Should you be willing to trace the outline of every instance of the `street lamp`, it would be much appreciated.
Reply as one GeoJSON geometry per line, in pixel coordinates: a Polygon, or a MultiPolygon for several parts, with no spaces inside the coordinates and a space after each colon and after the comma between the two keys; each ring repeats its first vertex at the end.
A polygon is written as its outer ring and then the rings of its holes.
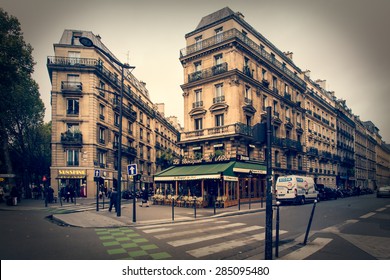
{"type": "Polygon", "coordinates": [[[118,177],[117,182],[118,186],[117,195],[117,206],[116,208],[118,217],[121,216],[121,171],[122,173],[121,167],[122,145],[122,113],[123,95],[124,73],[124,69],[133,69],[136,67],[125,64],[122,63],[115,58],[109,53],[99,47],[95,45],[91,39],[86,37],[79,37],[79,41],[83,46],[88,47],[94,47],[105,55],[110,60],[116,64],[121,68],[121,82],[120,93],[119,116],[119,132],[118,155],[118,177]]]}

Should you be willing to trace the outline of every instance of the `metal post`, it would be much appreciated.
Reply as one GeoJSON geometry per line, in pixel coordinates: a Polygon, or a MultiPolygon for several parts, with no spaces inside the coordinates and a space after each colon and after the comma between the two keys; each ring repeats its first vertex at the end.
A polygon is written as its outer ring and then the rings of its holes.
{"type": "Polygon", "coordinates": [[[103,202],[102,209],[106,208],[104,206],[105,201],[104,203],[104,201],[105,193],[102,193],[102,198],[103,202]]]}
{"type": "Polygon", "coordinates": [[[272,211],[273,213],[272,206],[272,194],[271,190],[272,186],[272,154],[271,139],[272,135],[271,122],[271,108],[270,106],[266,108],[267,114],[267,128],[266,126],[267,134],[267,144],[266,153],[267,173],[267,177],[266,200],[266,220],[265,243],[265,260],[272,260],[272,211]]]}
{"type": "Polygon", "coordinates": [[[194,217],[196,220],[196,198],[195,198],[193,203],[194,205],[193,204],[194,208],[194,217]]]}
{"type": "Polygon", "coordinates": [[[97,191],[96,198],[96,211],[99,211],[99,180],[96,178],[95,177],[96,183],[96,187],[97,191]]]}
{"type": "Polygon", "coordinates": [[[136,179],[137,175],[134,175],[133,178],[133,217],[132,221],[135,222],[136,222],[136,179]]]}
{"type": "Polygon", "coordinates": [[[117,178],[118,183],[118,187],[117,194],[118,192],[117,207],[117,217],[121,216],[121,178],[122,172],[121,168],[122,162],[121,163],[122,149],[122,121],[123,109],[122,111],[123,103],[123,93],[124,73],[124,67],[125,66],[121,65],[121,83],[120,94],[119,115],[119,128],[118,159],[118,180],[117,178]]]}
{"type": "Polygon", "coordinates": [[[280,213],[279,209],[280,203],[278,200],[276,203],[276,229],[275,246],[275,257],[279,257],[279,229],[280,217],[280,213]]]}
{"type": "Polygon", "coordinates": [[[241,207],[240,199],[239,197],[238,202],[238,211],[240,211],[240,205],[241,207]]]}
{"type": "Polygon", "coordinates": [[[174,205],[175,201],[173,197],[172,199],[172,223],[174,220],[174,205]]]}
{"type": "Polygon", "coordinates": [[[214,215],[216,215],[216,197],[214,196],[213,206],[214,210],[214,215]]]}
{"type": "Polygon", "coordinates": [[[317,201],[318,200],[314,200],[314,202],[312,210],[310,217],[308,226],[306,232],[304,242],[303,244],[306,245],[307,243],[307,241],[309,233],[311,227],[312,221],[314,214],[317,201]]]}

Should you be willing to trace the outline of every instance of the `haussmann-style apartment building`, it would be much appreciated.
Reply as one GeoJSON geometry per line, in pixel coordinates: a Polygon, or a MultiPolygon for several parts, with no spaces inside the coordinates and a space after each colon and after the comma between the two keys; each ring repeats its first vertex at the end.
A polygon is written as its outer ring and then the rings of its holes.
{"type": "MultiPolygon", "coordinates": [[[[67,185],[73,186],[78,196],[85,197],[96,197],[96,184],[94,180],[94,170],[100,170],[101,176],[100,183],[110,189],[116,184],[118,176],[118,157],[120,110],[121,69],[96,48],[85,47],[78,41],[81,36],[91,39],[96,46],[115,57],[102,42],[100,36],[95,36],[91,31],[65,30],[59,42],[54,45],[54,55],[47,58],[47,66],[52,86],[51,93],[52,117],[52,146],[51,185],[56,191],[67,185]]],[[[144,82],[138,80],[129,70],[125,70],[124,79],[122,115],[122,191],[128,188],[130,182],[127,175],[127,165],[135,163],[142,178],[142,186],[152,187],[154,174],[166,168],[169,164],[173,157],[179,156],[180,150],[178,146],[179,132],[177,124],[170,122],[164,117],[163,104],[153,104],[144,82]]]]}
{"type": "MultiPolygon", "coordinates": [[[[346,105],[344,100],[337,99],[334,92],[326,90],[326,80],[311,80],[309,70],[303,71],[293,62],[293,53],[281,51],[243,19],[243,15],[226,7],[202,18],[196,28],[185,35],[186,45],[180,52],[180,61],[183,67],[184,82],[181,86],[184,100],[184,130],[181,134],[179,143],[182,149],[182,158],[175,161],[175,165],[155,175],[155,185],[166,194],[184,195],[189,199],[196,197],[203,206],[212,205],[214,198],[225,206],[235,205],[240,201],[256,199],[264,195],[266,182],[265,146],[264,137],[258,137],[256,125],[266,120],[266,108],[271,106],[272,122],[272,168],[274,181],[281,175],[298,174],[313,177],[316,183],[332,187],[376,187],[376,166],[377,158],[375,138],[368,135],[365,127],[346,105]]],[[[381,181],[388,181],[390,176],[388,167],[390,155],[385,147],[380,152],[381,181]]]]}

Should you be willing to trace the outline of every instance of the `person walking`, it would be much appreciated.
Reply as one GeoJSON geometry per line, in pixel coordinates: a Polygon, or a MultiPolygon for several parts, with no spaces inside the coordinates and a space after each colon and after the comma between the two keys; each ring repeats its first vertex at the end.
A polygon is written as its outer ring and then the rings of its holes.
{"type": "Polygon", "coordinates": [[[146,203],[146,207],[149,207],[148,195],[149,197],[148,190],[145,188],[143,188],[142,196],[141,205],[139,206],[143,207],[143,204],[146,203]]]}
{"type": "Polygon", "coordinates": [[[118,193],[115,187],[114,187],[110,195],[109,210],[107,211],[111,212],[112,210],[113,205],[115,209],[115,212],[117,212],[117,197],[118,193]]]}

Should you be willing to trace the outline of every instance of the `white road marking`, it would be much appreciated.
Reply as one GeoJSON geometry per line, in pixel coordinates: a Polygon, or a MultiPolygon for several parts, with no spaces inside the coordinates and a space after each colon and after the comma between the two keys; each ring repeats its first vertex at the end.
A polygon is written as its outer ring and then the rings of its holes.
{"type": "Polygon", "coordinates": [[[177,237],[189,234],[199,233],[203,233],[206,231],[211,231],[215,230],[226,229],[235,227],[239,226],[243,226],[246,224],[242,223],[236,223],[232,224],[218,226],[214,226],[207,228],[197,229],[184,231],[180,231],[171,233],[168,233],[154,236],[158,239],[164,239],[173,237],[177,237]]]}
{"type": "Polygon", "coordinates": [[[153,233],[157,232],[168,231],[172,229],[173,228],[162,227],[164,228],[155,228],[143,230],[143,232],[148,233],[153,233]]]}
{"type": "Polygon", "coordinates": [[[191,244],[200,242],[208,240],[215,239],[228,236],[231,235],[238,234],[251,231],[258,230],[263,228],[265,227],[257,226],[253,226],[245,228],[244,228],[237,230],[211,235],[205,235],[192,238],[179,240],[169,242],[167,243],[175,247],[191,244]]]}
{"type": "Polygon", "coordinates": [[[303,247],[295,251],[280,258],[280,259],[285,260],[303,260],[316,252],[320,250],[333,240],[334,239],[326,238],[317,238],[303,247]]]}
{"type": "MultiPolygon", "coordinates": [[[[183,222],[177,223],[173,223],[168,226],[176,226],[192,224],[197,223],[195,224],[204,223],[228,223],[228,221],[215,221],[218,219],[206,219],[202,220],[198,220],[183,222]]],[[[165,227],[168,225],[166,224],[153,224],[155,225],[151,225],[137,226],[136,229],[142,229],[140,230],[146,229],[160,227],[165,227]]],[[[162,221],[160,220],[156,220],[156,222],[158,221],[162,221]]],[[[177,220],[175,216],[175,221],[177,220]]]]}
{"type": "Polygon", "coordinates": [[[361,218],[363,219],[368,218],[376,214],[375,212],[372,212],[368,213],[360,217],[361,218]]]}
{"type": "Polygon", "coordinates": [[[384,207],[379,209],[375,210],[378,212],[379,212],[383,211],[387,209],[388,208],[384,207]]]}
{"type": "MultiPolygon", "coordinates": [[[[223,242],[192,250],[187,251],[189,254],[197,258],[203,257],[209,255],[232,249],[243,246],[246,246],[252,243],[264,240],[265,238],[265,233],[263,232],[264,233],[254,235],[247,237],[242,238],[223,242]]],[[[283,234],[288,232],[280,229],[280,234],[283,234]]],[[[274,236],[275,232],[273,232],[274,236]]]]}

